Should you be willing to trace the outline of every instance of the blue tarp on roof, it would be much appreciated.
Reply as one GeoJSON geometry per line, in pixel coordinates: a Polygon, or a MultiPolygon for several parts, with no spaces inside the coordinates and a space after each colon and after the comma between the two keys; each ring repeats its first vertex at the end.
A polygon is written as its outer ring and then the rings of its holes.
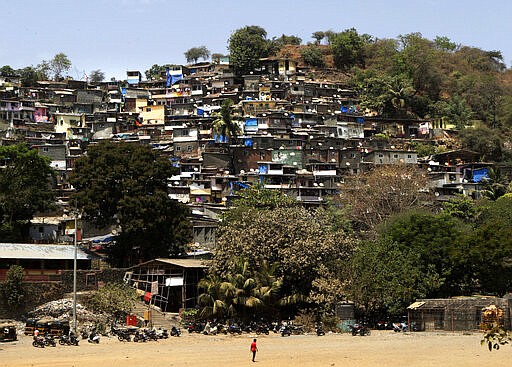
{"type": "Polygon", "coordinates": [[[476,182],[480,182],[487,179],[488,181],[489,177],[489,169],[487,168],[483,168],[479,169],[473,170],[473,181],[476,182]]]}

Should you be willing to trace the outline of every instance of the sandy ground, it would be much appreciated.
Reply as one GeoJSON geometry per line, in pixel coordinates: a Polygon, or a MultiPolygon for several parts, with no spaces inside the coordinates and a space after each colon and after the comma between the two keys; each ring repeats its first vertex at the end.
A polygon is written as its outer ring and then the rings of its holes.
{"type": "Polygon", "coordinates": [[[85,367],[138,366],[158,367],[165,366],[244,366],[248,365],[267,366],[357,366],[361,367],[374,366],[384,367],[417,366],[510,366],[512,359],[512,346],[506,346],[497,351],[490,352],[480,344],[481,334],[423,333],[395,333],[391,331],[373,331],[371,336],[360,337],[347,334],[331,334],[321,337],[314,335],[306,335],[283,337],[277,334],[257,337],[259,351],[256,358],[256,364],[252,363],[249,348],[253,335],[244,334],[240,336],[207,336],[196,334],[188,334],[156,342],[136,343],[121,342],[113,338],[102,337],[100,345],[90,344],[81,339],[79,347],[57,345],[57,347],[35,348],[31,345],[32,337],[21,336],[17,342],[0,343],[0,366],[16,367],[21,366],[53,367],[66,366],[85,367]]]}

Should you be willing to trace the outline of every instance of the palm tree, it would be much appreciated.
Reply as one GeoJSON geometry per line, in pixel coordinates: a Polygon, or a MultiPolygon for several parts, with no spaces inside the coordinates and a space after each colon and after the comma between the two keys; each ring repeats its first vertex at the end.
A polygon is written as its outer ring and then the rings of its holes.
{"type": "Polygon", "coordinates": [[[205,319],[207,318],[214,317],[223,318],[228,312],[228,306],[223,296],[226,285],[224,281],[217,275],[210,275],[200,280],[197,287],[205,291],[198,296],[198,302],[200,306],[202,306],[199,313],[200,317],[205,319]]]}
{"type": "Polygon", "coordinates": [[[233,120],[231,113],[231,107],[233,104],[233,100],[227,99],[223,101],[220,112],[215,115],[215,119],[212,125],[212,131],[214,135],[215,141],[223,143],[227,143],[227,150],[229,158],[229,168],[230,172],[234,172],[234,160],[231,153],[231,145],[236,137],[241,133],[239,125],[233,120]]]}

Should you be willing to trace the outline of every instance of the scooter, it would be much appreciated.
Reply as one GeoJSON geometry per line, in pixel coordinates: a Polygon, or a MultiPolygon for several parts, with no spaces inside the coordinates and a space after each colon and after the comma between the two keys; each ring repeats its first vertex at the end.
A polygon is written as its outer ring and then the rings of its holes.
{"type": "Polygon", "coordinates": [[[88,340],[89,343],[94,343],[99,344],[100,340],[100,335],[95,332],[97,331],[93,330],[89,335],[88,340]]]}
{"type": "Polygon", "coordinates": [[[289,336],[291,336],[291,332],[292,334],[290,327],[287,325],[282,325],[278,332],[280,332],[282,337],[289,336]]]}
{"type": "Polygon", "coordinates": [[[322,325],[321,323],[317,323],[315,327],[315,329],[317,336],[323,336],[325,335],[325,331],[323,330],[322,325]]]}

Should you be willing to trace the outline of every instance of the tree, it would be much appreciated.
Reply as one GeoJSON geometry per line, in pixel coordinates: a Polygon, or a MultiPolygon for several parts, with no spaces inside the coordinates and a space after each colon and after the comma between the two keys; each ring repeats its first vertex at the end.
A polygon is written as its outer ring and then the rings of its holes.
{"type": "Polygon", "coordinates": [[[302,40],[302,39],[298,37],[293,35],[289,36],[282,34],[279,38],[273,37],[269,42],[269,54],[274,55],[282,48],[286,45],[293,45],[297,46],[301,44],[302,40]]]}
{"type": "Polygon", "coordinates": [[[371,36],[367,35],[368,34],[359,35],[355,28],[351,28],[335,35],[330,42],[334,58],[334,62],[337,68],[344,70],[347,70],[354,66],[364,66],[365,62],[364,49],[365,51],[365,45],[371,41],[371,36]]]}
{"type": "Polygon", "coordinates": [[[315,44],[318,46],[325,37],[325,32],[321,31],[317,31],[312,34],[312,38],[315,39],[315,44]]]}
{"type": "Polygon", "coordinates": [[[100,288],[91,295],[87,302],[91,309],[95,311],[112,315],[127,314],[131,313],[135,306],[138,296],[134,289],[123,283],[107,283],[102,287],[100,288]]]}
{"type": "Polygon", "coordinates": [[[234,168],[234,164],[233,157],[231,153],[231,145],[240,133],[240,128],[238,124],[233,119],[231,113],[231,107],[233,104],[233,100],[227,99],[223,101],[221,107],[220,112],[213,115],[214,119],[212,126],[212,131],[214,135],[216,141],[229,143],[227,145],[228,155],[230,158],[230,171],[233,172],[234,168]]]}
{"type": "Polygon", "coordinates": [[[76,199],[84,217],[99,226],[114,225],[119,226],[121,233],[117,236],[115,244],[109,248],[109,261],[119,266],[128,266],[140,261],[149,260],[156,257],[168,257],[183,254],[185,246],[191,238],[191,228],[188,220],[189,210],[185,205],[170,199],[167,194],[167,179],[175,171],[166,158],[158,156],[150,147],[134,144],[119,144],[106,142],[94,146],[90,146],[86,155],[77,161],[73,175],[70,179],[76,190],[76,199]]]}
{"type": "Polygon", "coordinates": [[[510,182],[501,172],[500,168],[489,168],[488,175],[489,177],[483,180],[482,185],[483,192],[484,196],[491,200],[495,201],[499,198],[507,193],[507,187],[510,182]]]}
{"type": "Polygon", "coordinates": [[[57,53],[48,63],[49,67],[49,71],[53,74],[53,80],[63,80],[63,73],[68,71],[71,67],[71,62],[68,58],[64,53],[57,53]]]}
{"type": "Polygon", "coordinates": [[[105,73],[98,69],[95,70],[91,71],[89,77],[89,81],[92,83],[98,83],[102,82],[105,78],[105,73]]]}
{"type": "Polygon", "coordinates": [[[457,48],[458,46],[447,37],[445,36],[435,36],[437,37],[433,40],[437,48],[444,51],[450,52],[454,52],[457,48]]]}
{"type": "Polygon", "coordinates": [[[7,301],[7,305],[13,310],[17,310],[24,302],[26,294],[23,285],[24,271],[22,267],[17,265],[11,265],[8,270],[6,274],[6,279],[0,283],[0,293],[3,299],[7,301]]]}
{"type": "Polygon", "coordinates": [[[8,65],[5,65],[0,68],[0,76],[12,76],[17,74],[16,70],[15,70],[8,65]]]}
{"type": "Polygon", "coordinates": [[[213,63],[219,64],[221,60],[221,59],[225,57],[225,55],[221,53],[212,53],[211,58],[213,63]]]}
{"type": "Polygon", "coordinates": [[[499,132],[482,125],[481,127],[469,128],[463,129],[460,133],[460,141],[463,148],[472,150],[481,154],[481,161],[501,161],[503,157],[503,142],[499,132]]]}
{"type": "Polygon", "coordinates": [[[340,199],[341,203],[350,208],[350,216],[356,229],[371,230],[378,224],[393,215],[410,209],[427,205],[431,197],[427,190],[428,185],[426,175],[414,167],[402,164],[396,165],[377,166],[368,172],[359,174],[346,181],[341,190],[340,199]]]}
{"type": "Polygon", "coordinates": [[[404,251],[398,244],[386,239],[377,239],[360,245],[350,260],[350,266],[347,272],[347,297],[355,302],[356,306],[364,312],[367,317],[375,317],[385,315],[402,315],[408,304],[418,298],[424,298],[433,289],[437,287],[439,280],[435,273],[428,268],[424,271],[415,264],[413,255],[411,251],[404,251]]]}
{"type": "Polygon", "coordinates": [[[146,78],[149,80],[158,80],[162,78],[162,74],[166,71],[166,69],[172,66],[173,65],[167,64],[163,65],[153,64],[151,68],[145,71],[146,78]]]}
{"type": "Polygon", "coordinates": [[[195,47],[191,48],[184,53],[186,59],[190,64],[190,62],[197,63],[198,59],[201,58],[206,61],[210,56],[210,51],[205,47],[207,46],[201,46],[199,47],[195,47]]]}
{"type": "Polygon", "coordinates": [[[272,209],[258,209],[242,206],[230,210],[222,221],[213,262],[212,270],[223,277],[236,272],[236,266],[232,263],[234,258],[246,258],[248,270],[259,270],[265,261],[271,264],[278,263],[275,272],[276,279],[283,282],[281,297],[285,300],[304,300],[311,295],[314,280],[337,278],[340,274],[340,268],[349,256],[353,243],[350,235],[332,227],[332,219],[325,210],[309,211],[300,207],[276,207],[272,209]]]}
{"type": "Polygon", "coordinates": [[[311,45],[309,45],[304,48],[302,48],[300,52],[303,59],[306,64],[309,65],[316,67],[323,67],[326,65],[325,64],[322,52],[317,46],[311,45]]]}
{"type": "Polygon", "coordinates": [[[267,32],[262,28],[258,26],[246,26],[233,32],[228,41],[228,46],[230,53],[230,62],[234,69],[236,75],[239,76],[252,72],[255,68],[259,66],[259,59],[268,56],[269,42],[266,38],[267,32]]]}
{"type": "Polygon", "coordinates": [[[31,150],[24,144],[8,146],[0,146],[0,190],[0,237],[5,241],[23,241],[25,233],[25,227],[36,212],[50,209],[53,203],[54,195],[50,185],[50,180],[53,174],[49,159],[38,155],[36,150],[31,150]]]}

